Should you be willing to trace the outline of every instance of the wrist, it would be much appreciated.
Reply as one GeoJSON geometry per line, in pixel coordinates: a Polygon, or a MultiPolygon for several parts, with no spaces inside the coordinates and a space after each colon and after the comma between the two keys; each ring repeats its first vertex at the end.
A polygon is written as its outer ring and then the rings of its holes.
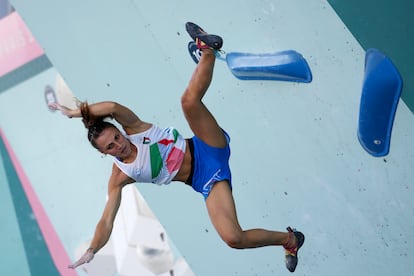
{"type": "Polygon", "coordinates": [[[93,247],[89,247],[87,250],[88,253],[92,253],[95,254],[95,251],[93,247]]]}
{"type": "Polygon", "coordinates": [[[68,114],[68,117],[72,118],[75,117],[81,117],[81,113],[79,109],[72,109],[74,110],[70,110],[68,114]]]}

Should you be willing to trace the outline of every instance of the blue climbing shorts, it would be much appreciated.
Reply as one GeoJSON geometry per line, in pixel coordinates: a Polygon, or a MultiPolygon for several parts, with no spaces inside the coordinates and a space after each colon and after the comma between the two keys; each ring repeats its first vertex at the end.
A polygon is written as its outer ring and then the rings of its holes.
{"type": "Polygon", "coordinates": [[[231,188],[231,173],[229,165],[230,151],[229,143],[230,141],[230,137],[223,129],[223,132],[227,140],[227,146],[223,148],[211,147],[195,136],[189,140],[190,148],[192,155],[192,170],[190,179],[192,188],[203,195],[206,200],[214,184],[220,181],[227,180],[231,188]]]}

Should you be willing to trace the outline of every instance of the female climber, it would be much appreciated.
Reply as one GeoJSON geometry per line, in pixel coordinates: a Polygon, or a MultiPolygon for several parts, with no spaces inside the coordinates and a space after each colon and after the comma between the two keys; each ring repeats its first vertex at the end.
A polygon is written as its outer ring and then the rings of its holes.
{"type": "Polygon", "coordinates": [[[232,248],[241,249],[268,246],[282,246],[285,250],[285,260],[287,269],[293,273],[298,263],[297,253],[304,242],[304,234],[289,227],[286,232],[273,231],[264,229],[242,229],[239,224],[232,192],[231,172],[229,165],[230,150],[229,146],[230,138],[226,131],[222,129],[214,117],[204,104],[202,100],[211,82],[215,61],[215,51],[220,50],[223,42],[220,36],[208,34],[196,24],[189,22],[185,24],[187,31],[202,53],[191,79],[181,98],[182,110],[194,136],[185,140],[175,128],[162,128],[142,120],[128,108],[116,102],[101,102],[93,104],[81,103],[78,109],[70,109],[56,103],[52,104],[55,109],[59,109],[68,118],[80,117],[88,131],[88,141],[100,152],[114,157],[112,172],[108,184],[108,199],[102,215],[97,225],[89,248],[80,259],[68,267],[75,268],[92,260],[95,253],[106,244],[110,236],[116,214],[120,205],[122,188],[126,185],[134,182],[162,184],[168,184],[173,181],[186,183],[203,195],[210,219],[222,240],[232,248]],[[122,126],[122,131],[107,120],[114,119],[122,126]]]}

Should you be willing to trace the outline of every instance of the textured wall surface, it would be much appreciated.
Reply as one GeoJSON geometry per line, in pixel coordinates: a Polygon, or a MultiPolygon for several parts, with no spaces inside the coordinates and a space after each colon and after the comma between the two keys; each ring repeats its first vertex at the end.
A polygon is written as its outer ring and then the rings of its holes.
{"type": "MultiPolygon", "coordinates": [[[[198,3],[189,0],[177,1],[59,1],[45,0],[36,2],[13,0],[14,5],[44,50],[54,67],[0,94],[0,126],[15,152],[63,244],[71,259],[77,246],[91,237],[105,202],[106,182],[110,173],[111,157],[102,158],[87,142],[85,130],[79,120],[69,120],[46,109],[43,93],[45,86],[53,83],[58,71],[78,99],[94,102],[105,100],[119,101],[138,113],[142,119],[164,126],[175,125],[186,137],[191,135],[180,108],[180,95],[185,88],[195,66],[187,51],[188,36],[183,28],[186,21],[195,21],[210,32],[220,34],[224,39],[224,50],[257,53],[275,52],[291,49],[298,51],[308,60],[314,79],[310,84],[270,81],[240,81],[233,76],[223,61],[217,61],[214,80],[204,100],[220,123],[231,135],[233,181],[234,193],[241,225],[246,228],[261,227],[283,230],[289,224],[305,232],[306,241],[300,255],[297,275],[403,275],[414,270],[413,256],[409,251],[414,244],[413,196],[414,150],[411,144],[414,137],[414,116],[401,100],[398,107],[393,130],[390,154],[383,158],[374,158],[362,149],[356,135],[364,65],[364,50],[326,1],[293,0],[217,1],[198,3]]],[[[142,183],[137,186],[196,275],[290,275],[285,267],[282,248],[266,248],[238,251],[227,247],[219,238],[209,220],[202,197],[183,184],[175,183],[165,188],[142,183]]]]}

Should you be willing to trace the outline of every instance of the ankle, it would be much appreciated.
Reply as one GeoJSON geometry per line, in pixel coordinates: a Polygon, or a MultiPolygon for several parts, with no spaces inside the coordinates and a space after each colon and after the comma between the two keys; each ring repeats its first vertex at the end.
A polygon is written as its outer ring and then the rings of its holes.
{"type": "Polygon", "coordinates": [[[215,56],[215,53],[213,49],[209,48],[204,48],[206,49],[200,49],[201,52],[202,50],[203,55],[206,55],[211,56],[209,55],[215,56]]]}
{"type": "Polygon", "coordinates": [[[283,247],[286,249],[291,249],[295,248],[297,243],[296,238],[293,232],[287,232],[287,239],[286,237],[284,244],[283,242],[283,247]]]}

